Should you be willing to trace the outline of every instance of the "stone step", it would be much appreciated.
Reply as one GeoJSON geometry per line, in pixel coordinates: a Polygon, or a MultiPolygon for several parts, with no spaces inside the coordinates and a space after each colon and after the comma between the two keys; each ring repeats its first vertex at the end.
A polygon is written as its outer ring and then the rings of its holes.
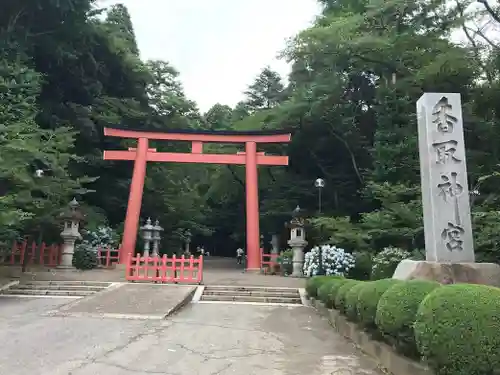
{"type": "Polygon", "coordinates": [[[238,296],[243,297],[247,296],[264,297],[270,297],[281,298],[279,297],[288,298],[300,298],[298,291],[292,292],[282,292],[260,291],[244,291],[222,290],[204,290],[204,295],[225,296],[238,296]]]}
{"type": "Polygon", "coordinates": [[[83,286],[100,287],[104,287],[104,288],[109,286],[113,283],[108,282],[88,281],[26,281],[28,282],[23,282],[22,285],[46,285],[57,286],[83,286]]]}
{"type": "Polygon", "coordinates": [[[298,288],[292,288],[270,287],[256,287],[249,286],[245,287],[233,286],[206,286],[204,291],[213,291],[220,290],[235,291],[246,292],[250,291],[269,292],[281,292],[285,293],[292,292],[298,292],[298,288]]]}
{"type": "Polygon", "coordinates": [[[107,286],[99,286],[77,285],[60,285],[62,284],[54,285],[48,284],[42,285],[32,284],[34,285],[26,284],[20,284],[11,288],[11,289],[26,290],[53,290],[76,291],[89,291],[98,292],[103,290],[107,288],[107,286]]]}
{"type": "Polygon", "coordinates": [[[246,296],[232,296],[228,295],[224,296],[218,295],[208,295],[202,294],[201,301],[239,302],[251,302],[264,303],[287,304],[302,304],[300,297],[293,298],[273,297],[268,297],[246,296]]]}
{"type": "Polygon", "coordinates": [[[41,289],[20,289],[13,288],[6,290],[2,291],[2,294],[7,295],[21,295],[44,296],[88,296],[96,293],[93,291],[87,291],[83,290],[77,291],[72,291],[41,289]]]}

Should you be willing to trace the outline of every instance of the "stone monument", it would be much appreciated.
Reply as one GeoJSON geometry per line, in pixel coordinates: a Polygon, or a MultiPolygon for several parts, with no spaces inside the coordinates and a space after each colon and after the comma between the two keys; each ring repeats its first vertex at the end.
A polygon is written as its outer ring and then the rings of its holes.
{"type": "Polygon", "coordinates": [[[79,225],[83,218],[83,214],[78,209],[79,205],[75,198],[68,204],[68,209],[59,216],[64,220],[64,228],[60,235],[64,241],[63,243],[60,263],[56,268],[63,269],[74,269],[73,262],[73,257],[75,249],[75,241],[83,239],[79,231],[79,225]]]}
{"type": "Polygon", "coordinates": [[[475,263],[470,208],[460,93],[425,93],[417,102],[418,133],[424,227],[425,235],[426,261],[403,260],[398,266],[393,277],[399,279],[430,279],[442,282],[446,280],[453,282],[467,282],[496,285],[500,285],[500,266],[486,263],[475,263]]]}
{"type": "Polygon", "coordinates": [[[290,238],[288,242],[293,252],[293,259],[292,257],[293,268],[292,277],[303,277],[304,275],[303,271],[304,259],[304,249],[308,243],[305,239],[305,221],[303,217],[303,213],[298,205],[294,211],[293,210],[292,218],[288,226],[290,230],[290,238]]]}

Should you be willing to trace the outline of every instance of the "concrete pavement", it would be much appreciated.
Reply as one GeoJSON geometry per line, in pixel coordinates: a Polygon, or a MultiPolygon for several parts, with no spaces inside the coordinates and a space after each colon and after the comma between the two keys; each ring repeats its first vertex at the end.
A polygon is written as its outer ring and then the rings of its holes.
{"type": "MultiPolygon", "coordinates": [[[[199,375],[275,375],[378,374],[375,363],[359,352],[348,342],[333,331],[325,320],[319,317],[313,309],[305,307],[286,307],[218,304],[190,304],[177,314],[164,320],[152,319],[141,320],[131,319],[93,318],[86,314],[85,305],[80,305],[78,316],[46,316],[46,311],[75,309],[75,300],[43,298],[0,298],[0,339],[3,344],[0,353],[0,374],[19,375],[126,375],[130,374],[199,375]]],[[[78,303],[89,303],[82,299],[78,303]]]]}

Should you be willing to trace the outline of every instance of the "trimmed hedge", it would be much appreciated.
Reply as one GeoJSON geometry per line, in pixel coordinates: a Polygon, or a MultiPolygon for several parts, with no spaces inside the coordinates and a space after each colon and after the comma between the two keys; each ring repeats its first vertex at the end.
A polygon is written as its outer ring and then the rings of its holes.
{"type": "Polygon", "coordinates": [[[417,313],[414,328],[416,342],[420,352],[429,363],[437,375],[488,375],[497,374],[500,368],[500,289],[490,286],[467,284],[454,284],[440,287],[431,292],[421,303],[417,313]]]}
{"type": "Polygon", "coordinates": [[[361,282],[348,290],[345,296],[345,306],[344,308],[346,317],[351,321],[355,322],[359,321],[358,313],[357,309],[359,293],[366,283],[367,282],[361,282]]]}
{"type": "Polygon", "coordinates": [[[321,301],[324,303],[327,308],[333,308],[334,304],[335,297],[339,288],[348,280],[344,278],[339,278],[327,282],[319,289],[318,293],[321,297],[321,293],[323,294],[323,298],[320,297],[321,301]]]}
{"type": "Polygon", "coordinates": [[[322,283],[322,284],[318,289],[317,293],[318,297],[323,303],[327,303],[328,299],[329,301],[329,296],[331,287],[342,279],[341,277],[337,277],[326,280],[325,282],[322,283]]]}
{"type": "Polygon", "coordinates": [[[335,297],[334,303],[334,307],[342,313],[345,313],[345,298],[348,291],[353,287],[358,284],[363,282],[356,280],[352,280],[348,279],[347,281],[340,286],[335,297]]]}
{"type": "Polygon", "coordinates": [[[339,278],[335,276],[315,276],[307,280],[306,284],[306,288],[307,293],[310,297],[317,298],[318,296],[318,289],[326,282],[332,279],[332,277],[335,278],[339,278]]]}
{"type": "Polygon", "coordinates": [[[402,353],[411,357],[418,357],[413,328],[416,314],[422,300],[435,289],[442,285],[434,281],[418,280],[411,280],[396,284],[389,288],[381,297],[378,303],[375,320],[378,329],[382,334],[387,335],[394,339],[397,349],[402,353]]]}
{"type": "Polygon", "coordinates": [[[382,279],[380,280],[372,281],[364,284],[363,288],[359,291],[357,304],[358,318],[360,323],[367,328],[375,328],[375,319],[379,300],[388,289],[396,284],[401,282],[400,280],[392,279],[382,279]]]}

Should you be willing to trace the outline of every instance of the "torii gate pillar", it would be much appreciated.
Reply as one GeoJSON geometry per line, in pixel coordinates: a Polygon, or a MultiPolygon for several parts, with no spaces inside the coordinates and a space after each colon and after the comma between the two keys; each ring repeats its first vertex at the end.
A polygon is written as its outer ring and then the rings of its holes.
{"type": "Polygon", "coordinates": [[[129,194],[126,216],[124,226],[124,232],[122,242],[122,247],[119,253],[119,263],[125,263],[129,254],[133,254],[136,244],[142,200],[146,171],[148,144],[149,143],[147,138],[139,138],[137,146],[132,178],[129,194]]]}
{"type": "Polygon", "coordinates": [[[257,156],[256,142],[246,142],[245,148],[246,168],[246,211],[247,253],[247,271],[258,270],[261,268],[260,239],[259,218],[258,183],[257,156]]]}

